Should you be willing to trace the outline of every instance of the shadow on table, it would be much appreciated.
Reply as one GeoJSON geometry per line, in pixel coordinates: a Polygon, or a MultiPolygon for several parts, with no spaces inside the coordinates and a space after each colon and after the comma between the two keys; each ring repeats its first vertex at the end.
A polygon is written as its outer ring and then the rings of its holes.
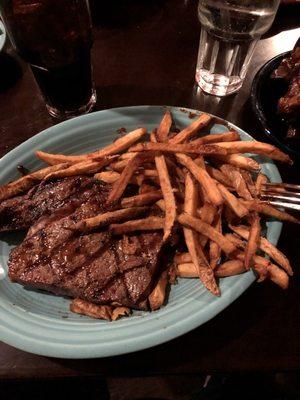
{"type": "Polygon", "coordinates": [[[20,66],[15,58],[6,53],[0,53],[0,93],[8,89],[14,85],[20,78],[22,75],[22,70],[20,66]]]}

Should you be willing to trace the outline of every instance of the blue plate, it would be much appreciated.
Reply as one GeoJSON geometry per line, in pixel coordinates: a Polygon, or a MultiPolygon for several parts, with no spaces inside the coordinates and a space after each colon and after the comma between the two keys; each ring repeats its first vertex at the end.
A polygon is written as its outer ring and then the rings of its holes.
{"type": "MultiPolygon", "coordinates": [[[[0,283],[0,340],[18,348],[37,354],[63,358],[90,358],[110,356],[131,352],[151,347],[175,338],[199,326],[212,318],[225,308],[243,293],[255,279],[251,271],[242,275],[221,279],[220,286],[222,294],[220,298],[215,297],[205,290],[198,279],[179,279],[179,283],[171,288],[170,296],[166,306],[155,312],[134,312],[131,317],[112,322],[97,320],[71,313],[68,299],[25,289],[21,285],[11,283],[5,273],[0,283]]],[[[33,137],[9,153],[0,160],[1,184],[17,178],[16,165],[21,164],[30,169],[42,168],[42,164],[34,155],[34,151],[40,149],[51,152],[74,154],[87,152],[111,143],[117,136],[117,128],[124,127],[129,131],[143,125],[150,131],[159,124],[165,109],[159,106],[141,106],[112,109],[97,112],[61,123],[46,130],[33,137]]],[[[0,261],[5,270],[10,249],[17,244],[20,239],[17,234],[8,234],[0,242],[0,261]]],[[[263,171],[273,181],[281,182],[280,174],[275,166],[269,159],[259,158],[263,171]]],[[[199,112],[194,110],[184,110],[170,107],[177,126],[181,129],[191,122],[186,111],[199,112]]],[[[276,245],[281,231],[281,222],[268,222],[267,238],[276,245]]],[[[218,133],[229,129],[218,122],[211,128],[211,133],[218,133]]],[[[249,135],[233,125],[228,125],[241,134],[242,139],[252,139],[249,135]]]]}
{"type": "Polygon", "coordinates": [[[291,53],[287,52],[279,55],[270,60],[265,64],[261,68],[257,73],[253,81],[250,96],[252,108],[267,137],[277,146],[287,153],[291,155],[293,159],[300,160],[300,152],[299,143],[293,142],[293,139],[288,140],[286,137],[288,129],[288,123],[284,121],[277,111],[278,103],[279,99],[284,96],[288,89],[288,84],[285,80],[278,78],[271,78],[272,73],[277,69],[283,59],[291,53]]]}

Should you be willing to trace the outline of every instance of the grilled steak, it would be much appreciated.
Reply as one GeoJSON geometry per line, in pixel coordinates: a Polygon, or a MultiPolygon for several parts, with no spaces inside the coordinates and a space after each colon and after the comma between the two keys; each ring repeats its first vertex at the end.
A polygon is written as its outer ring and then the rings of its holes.
{"type": "Polygon", "coordinates": [[[49,216],[56,210],[66,205],[75,204],[79,204],[94,193],[99,191],[99,186],[103,192],[107,191],[108,187],[103,186],[100,182],[84,176],[78,176],[52,181],[44,182],[34,187],[26,194],[2,201],[0,204],[0,231],[8,231],[26,229],[28,228],[43,215],[49,216]]]}
{"type": "MultiPolygon", "coordinates": [[[[108,191],[108,187],[98,183],[89,178],[66,178],[57,184],[70,188],[69,193],[65,192],[60,201],[54,201],[51,206],[42,206],[40,211],[43,215],[30,229],[24,241],[11,252],[9,262],[9,276],[12,281],[23,285],[46,290],[57,294],[76,297],[100,304],[120,305],[138,309],[148,309],[146,300],[156,281],[159,271],[159,263],[162,246],[162,234],[158,232],[145,233],[112,237],[106,229],[99,230],[91,233],[81,234],[71,229],[74,223],[102,212],[107,211],[104,206],[108,191]],[[47,214],[56,206],[57,210],[48,215],[47,214]],[[73,190],[73,183],[78,189],[73,190]]],[[[36,202],[37,207],[42,205],[37,199],[46,199],[54,187],[59,191],[55,185],[49,191],[50,185],[41,185],[34,190],[36,191],[22,197],[36,202]]],[[[23,226],[29,222],[25,217],[25,212],[20,205],[23,226]]],[[[34,218],[36,214],[30,214],[30,221],[34,218]]],[[[8,219],[5,226],[12,226],[8,219]]],[[[19,228],[20,223],[13,223],[19,228]]],[[[32,208],[25,205],[26,210],[32,208]]]]}

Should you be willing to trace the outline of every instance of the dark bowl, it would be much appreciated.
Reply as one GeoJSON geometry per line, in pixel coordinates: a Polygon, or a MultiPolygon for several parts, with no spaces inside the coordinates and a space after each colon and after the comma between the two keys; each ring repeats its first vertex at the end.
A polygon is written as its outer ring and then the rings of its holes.
{"type": "Polygon", "coordinates": [[[271,78],[272,73],[279,65],[284,57],[286,57],[291,52],[286,52],[275,57],[262,66],[253,80],[250,97],[253,110],[258,120],[269,140],[284,151],[292,156],[295,160],[300,161],[300,149],[297,145],[290,142],[285,138],[288,130],[288,123],[284,121],[277,111],[278,101],[288,90],[288,83],[280,78],[271,78]]]}

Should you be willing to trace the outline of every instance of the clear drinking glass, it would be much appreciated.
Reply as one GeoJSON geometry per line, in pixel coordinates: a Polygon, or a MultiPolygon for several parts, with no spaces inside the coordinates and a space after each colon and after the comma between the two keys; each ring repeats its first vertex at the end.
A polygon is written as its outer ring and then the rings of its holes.
{"type": "Polygon", "coordinates": [[[274,19],[280,0],[200,0],[198,8],[198,16],[201,23],[201,31],[199,49],[196,71],[196,80],[201,89],[210,94],[220,96],[224,96],[238,91],[242,84],[244,79],[255,47],[259,39],[270,27],[274,19]]]}
{"type": "Polygon", "coordinates": [[[96,94],[92,80],[91,61],[92,31],[88,0],[0,0],[0,12],[12,43],[22,58],[28,62],[46,103],[46,107],[51,115],[58,118],[67,118],[86,113],[92,109],[96,101],[96,94]]]}

